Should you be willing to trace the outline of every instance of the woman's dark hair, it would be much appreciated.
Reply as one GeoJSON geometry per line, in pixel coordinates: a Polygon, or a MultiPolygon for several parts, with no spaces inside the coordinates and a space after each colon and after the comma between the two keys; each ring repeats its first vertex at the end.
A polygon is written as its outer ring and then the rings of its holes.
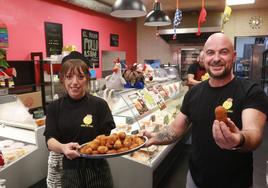
{"type": "Polygon", "coordinates": [[[89,68],[87,64],[83,61],[80,59],[69,59],[65,61],[64,60],[64,64],[63,62],[62,65],[60,73],[60,79],[61,83],[63,83],[65,75],[70,71],[72,73],[77,72],[85,75],[87,79],[88,83],[90,79],[90,77],[89,68]]]}

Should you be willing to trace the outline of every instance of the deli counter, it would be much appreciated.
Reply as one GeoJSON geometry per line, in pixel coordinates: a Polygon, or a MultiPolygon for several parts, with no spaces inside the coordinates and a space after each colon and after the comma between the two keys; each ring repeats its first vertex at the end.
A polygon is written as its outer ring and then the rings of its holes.
{"type": "Polygon", "coordinates": [[[30,186],[45,178],[47,174],[47,168],[48,150],[45,143],[45,138],[43,134],[45,126],[38,126],[26,107],[23,104],[16,96],[10,95],[5,95],[0,97],[0,148],[1,156],[4,160],[4,165],[3,162],[0,166],[0,179],[4,180],[6,188],[25,188],[30,186]]]}
{"type": "MultiPolygon", "coordinates": [[[[111,132],[118,132],[123,131],[129,134],[135,134],[142,130],[146,130],[155,132],[162,129],[173,121],[179,111],[184,96],[188,89],[188,86],[182,86],[181,81],[177,80],[172,80],[158,83],[147,84],[145,88],[140,90],[134,89],[126,89],[119,91],[106,89],[101,95],[108,103],[112,112],[116,126],[116,128],[111,132]]],[[[135,187],[145,188],[156,187],[160,182],[166,173],[175,161],[182,151],[182,146],[187,142],[190,132],[188,129],[179,141],[173,144],[164,146],[156,146],[154,145],[147,148],[143,148],[131,154],[113,158],[108,158],[113,177],[114,186],[117,188],[121,188],[130,187],[130,185],[135,185],[135,187]]]]}

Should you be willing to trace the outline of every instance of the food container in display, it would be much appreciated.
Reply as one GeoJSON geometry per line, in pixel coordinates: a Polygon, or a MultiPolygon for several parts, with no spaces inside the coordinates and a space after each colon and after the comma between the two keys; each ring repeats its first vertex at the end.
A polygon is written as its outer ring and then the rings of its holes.
{"type": "Polygon", "coordinates": [[[158,68],[154,69],[154,81],[164,81],[168,80],[168,75],[165,69],[161,68],[158,68]]]}
{"type": "Polygon", "coordinates": [[[173,67],[165,67],[164,69],[166,70],[168,78],[171,79],[175,79],[179,77],[179,75],[177,69],[173,67]]]}

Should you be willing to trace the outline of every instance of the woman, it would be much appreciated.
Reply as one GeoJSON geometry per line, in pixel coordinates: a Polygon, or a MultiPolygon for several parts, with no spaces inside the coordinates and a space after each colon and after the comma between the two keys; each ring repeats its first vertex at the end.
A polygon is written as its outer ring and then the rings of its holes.
{"type": "Polygon", "coordinates": [[[62,187],[73,187],[108,188],[112,187],[112,178],[109,166],[105,159],[95,159],[81,158],[77,150],[80,146],[82,144],[94,139],[97,136],[101,134],[109,135],[111,130],[115,127],[115,124],[111,113],[107,103],[102,99],[94,96],[87,93],[90,77],[88,69],[87,60],[81,53],[75,51],[71,53],[62,60],[62,65],[60,75],[60,80],[66,91],[66,95],[48,105],[47,109],[46,124],[46,128],[44,134],[46,138],[48,149],[57,153],[61,153],[64,155],[63,160],[62,187]]]}

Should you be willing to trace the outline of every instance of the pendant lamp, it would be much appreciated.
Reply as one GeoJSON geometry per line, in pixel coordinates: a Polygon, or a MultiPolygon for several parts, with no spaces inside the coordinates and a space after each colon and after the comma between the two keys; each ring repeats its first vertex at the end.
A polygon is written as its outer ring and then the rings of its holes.
{"type": "Polygon", "coordinates": [[[143,4],[141,0],[116,0],[116,1],[113,6],[112,9],[111,15],[115,17],[125,18],[129,18],[145,16],[146,14],[146,8],[144,4],[143,4]]]}
{"type": "Polygon", "coordinates": [[[157,0],[154,2],[154,9],[150,12],[147,15],[145,20],[145,24],[143,25],[150,26],[166,26],[171,24],[171,21],[169,17],[161,10],[161,5],[159,1],[157,0]]]}

